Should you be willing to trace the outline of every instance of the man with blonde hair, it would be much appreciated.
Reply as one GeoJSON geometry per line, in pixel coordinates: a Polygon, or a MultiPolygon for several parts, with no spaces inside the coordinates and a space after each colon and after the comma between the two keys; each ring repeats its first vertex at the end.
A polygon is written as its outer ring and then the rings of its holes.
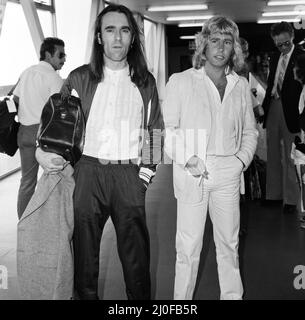
{"type": "Polygon", "coordinates": [[[238,253],[238,241],[240,215],[239,204],[242,171],[246,170],[253,157],[257,142],[257,134],[252,106],[250,89],[246,79],[237,75],[232,69],[242,67],[243,59],[239,39],[239,31],[235,23],[226,17],[216,16],[207,21],[196,39],[196,49],[193,59],[193,68],[171,76],[166,88],[166,96],[163,104],[163,108],[166,131],[165,150],[173,160],[174,180],[174,189],[177,200],[176,266],[175,277],[174,299],[192,299],[196,281],[206,217],[208,209],[212,221],[221,295],[220,299],[242,299],[243,289],[239,270],[238,253]]]}

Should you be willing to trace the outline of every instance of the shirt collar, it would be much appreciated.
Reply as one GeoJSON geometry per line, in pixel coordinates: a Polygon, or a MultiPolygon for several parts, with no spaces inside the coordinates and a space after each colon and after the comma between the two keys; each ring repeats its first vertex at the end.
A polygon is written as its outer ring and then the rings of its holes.
{"type": "Polygon", "coordinates": [[[128,75],[129,77],[129,65],[125,65],[127,66],[122,69],[117,70],[113,70],[105,66],[104,68],[105,74],[105,76],[111,76],[109,77],[124,75],[128,75]]]}
{"type": "MultiPolygon", "coordinates": [[[[231,82],[237,82],[239,77],[236,73],[236,72],[232,70],[226,75],[228,83],[231,82]]],[[[207,77],[207,75],[204,66],[199,69],[195,69],[193,68],[194,71],[196,76],[202,78],[207,77]]]]}
{"type": "MultiPolygon", "coordinates": [[[[294,43],[291,49],[286,55],[288,59],[289,59],[292,54],[293,50],[294,51],[295,46],[294,43]]],[[[285,55],[281,54],[281,58],[283,58],[283,56],[285,55]]]]}
{"type": "Polygon", "coordinates": [[[39,65],[46,67],[51,70],[55,71],[55,70],[51,64],[45,61],[41,61],[40,60],[39,65]]]}

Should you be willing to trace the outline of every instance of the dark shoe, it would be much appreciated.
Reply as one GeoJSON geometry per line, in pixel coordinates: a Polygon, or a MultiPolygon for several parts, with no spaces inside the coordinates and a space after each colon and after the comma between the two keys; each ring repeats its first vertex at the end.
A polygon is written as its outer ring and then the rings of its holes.
{"type": "Polygon", "coordinates": [[[293,205],[285,204],[283,208],[283,213],[286,214],[292,214],[297,213],[297,210],[296,205],[293,205]]]}

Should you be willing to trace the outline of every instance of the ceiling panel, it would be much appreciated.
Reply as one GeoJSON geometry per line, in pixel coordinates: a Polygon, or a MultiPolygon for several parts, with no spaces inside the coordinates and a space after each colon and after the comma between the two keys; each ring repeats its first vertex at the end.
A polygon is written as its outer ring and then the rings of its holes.
{"type": "Polygon", "coordinates": [[[178,24],[175,22],[167,22],[166,19],[167,16],[179,15],[183,16],[187,15],[210,14],[220,14],[231,18],[236,22],[256,22],[261,16],[261,14],[267,6],[265,0],[215,0],[211,1],[181,0],[163,0],[165,1],[157,0],[120,0],[119,3],[126,5],[131,9],[139,12],[155,21],[170,24],[178,24]],[[174,12],[148,12],[146,8],[150,5],[158,5],[197,4],[200,3],[204,3],[208,4],[208,10],[200,11],[174,12]]]}

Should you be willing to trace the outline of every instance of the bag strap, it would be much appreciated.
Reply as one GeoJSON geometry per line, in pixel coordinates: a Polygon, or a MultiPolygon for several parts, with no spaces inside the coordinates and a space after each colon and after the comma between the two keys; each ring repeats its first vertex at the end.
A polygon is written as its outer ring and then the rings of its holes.
{"type": "Polygon", "coordinates": [[[11,89],[8,93],[7,96],[9,96],[13,95],[13,91],[14,91],[19,82],[20,78],[19,78],[17,82],[11,89]]]}

